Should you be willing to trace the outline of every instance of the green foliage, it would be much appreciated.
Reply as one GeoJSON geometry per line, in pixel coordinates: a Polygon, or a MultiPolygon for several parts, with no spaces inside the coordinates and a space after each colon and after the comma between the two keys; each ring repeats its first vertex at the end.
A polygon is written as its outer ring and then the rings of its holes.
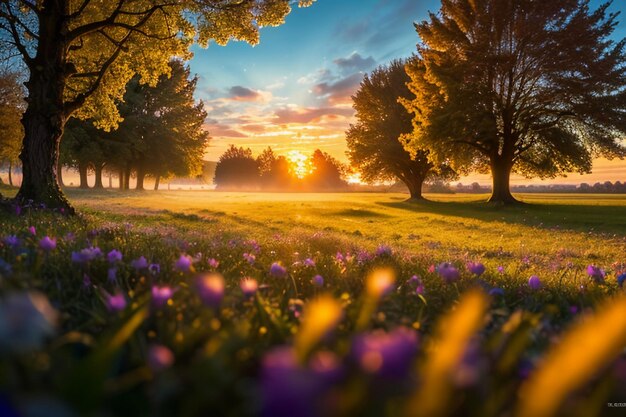
{"type": "Polygon", "coordinates": [[[25,106],[24,97],[24,93],[19,74],[5,70],[0,71],[0,162],[10,162],[14,164],[18,162],[18,158],[21,147],[21,142],[24,134],[21,122],[21,117],[25,106]]]}
{"type": "Polygon", "coordinates": [[[253,188],[258,187],[260,175],[259,168],[259,163],[253,156],[251,149],[230,145],[226,152],[222,154],[217,164],[213,181],[216,185],[218,189],[231,188],[253,188]]]}

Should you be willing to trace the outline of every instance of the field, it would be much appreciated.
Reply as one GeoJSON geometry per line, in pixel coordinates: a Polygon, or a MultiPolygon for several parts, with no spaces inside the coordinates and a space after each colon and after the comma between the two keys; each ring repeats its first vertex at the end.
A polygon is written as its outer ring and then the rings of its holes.
{"type": "Polygon", "coordinates": [[[621,289],[626,269],[626,195],[518,195],[527,205],[499,208],[485,204],[485,195],[428,195],[429,202],[408,202],[403,194],[284,194],[193,191],[127,193],[68,190],[81,215],[73,218],[22,208],[20,216],[0,213],[0,293],[28,292],[31,302],[15,300],[22,308],[20,317],[9,317],[6,297],[0,311],[0,408],[23,411],[35,407],[58,407],[60,415],[221,415],[315,416],[322,415],[472,415],[481,416],[602,415],[620,411],[606,402],[626,402],[626,358],[619,356],[626,340],[624,301],[609,302],[621,289]]]}

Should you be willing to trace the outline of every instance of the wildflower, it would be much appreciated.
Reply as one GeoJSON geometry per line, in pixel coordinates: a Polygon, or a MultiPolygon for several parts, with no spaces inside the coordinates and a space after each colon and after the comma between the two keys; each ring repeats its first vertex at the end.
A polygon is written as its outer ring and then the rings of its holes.
{"type": "Polygon", "coordinates": [[[313,284],[317,287],[322,287],[324,284],[324,279],[321,275],[317,274],[319,275],[315,275],[312,279],[313,284]]]}
{"type": "Polygon", "coordinates": [[[113,264],[117,262],[121,262],[122,258],[122,253],[116,249],[112,249],[107,255],[107,259],[110,264],[113,264]]]}
{"type": "Polygon", "coordinates": [[[155,276],[159,274],[160,272],[160,265],[155,263],[148,265],[148,270],[151,275],[155,276]]]}
{"type": "Polygon", "coordinates": [[[240,287],[242,291],[245,298],[249,298],[255,295],[257,290],[258,290],[258,283],[255,279],[251,278],[244,278],[240,283],[240,287]]]}
{"type": "Polygon", "coordinates": [[[304,261],[304,265],[310,267],[315,267],[316,265],[316,264],[314,260],[310,258],[306,258],[304,261]]]}
{"type": "Polygon", "coordinates": [[[606,272],[602,269],[594,265],[588,265],[587,268],[587,274],[595,281],[599,283],[600,283],[604,282],[606,274],[606,272]]]}
{"type": "Polygon", "coordinates": [[[432,273],[436,272],[436,266],[434,265],[430,265],[428,269],[429,274],[430,273],[432,273]]]}
{"type": "Polygon", "coordinates": [[[118,312],[122,311],[126,308],[127,304],[126,298],[122,292],[118,292],[113,295],[105,293],[105,302],[107,309],[111,312],[118,312]]]}
{"type": "Polygon", "coordinates": [[[529,278],[528,283],[529,287],[533,290],[537,290],[541,288],[542,284],[539,277],[535,275],[534,275],[529,278]]]}
{"type": "Polygon", "coordinates": [[[82,250],[78,252],[72,252],[71,257],[72,262],[77,263],[87,263],[101,256],[102,254],[101,250],[97,247],[89,247],[82,250]]]}
{"type": "Polygon", "coordinates": [[[174,296],[175,290],[168,286],[153,286],[151,290],[153,303],[157,308],[161,308],[174,296]]]}
{"type": "Polygon", "coordinates": [[[34,292],[28,293],[14,293],[0,299],[0,346],[18,352],[37,349],[41,347],[46,338],[54,334],[58,315],[44,294],[34,292]]]}
{"type": "Polygon", "coordinates": [[[199,296],[205,305],[214,308],[218,308],[224,296],[225,284],[224,279],[221,274],[214,273],[210,273],[199,276],[196,280],[196,287],[199,296]]]}
{"type": "Polygon", "coordinates": [[[116,281],[117,269],[116,267],[110,267],[107,272],[107,277],[109,282],[114,282],[116,281]]]}
{"type": "Polygon", "coordinates": [[[489,295],[493,297],[500,296],[498,297],[503,297],[504,295],[504,290],[501,288],[491,288],[493,289],[489,290],[489,295]]]}
{"type": "Polygon", "coordinates": [[[275,262],[271,265],[270,270],[270,275],[279,278],[283,278],[287,276],[287,270],[280,263],[276,262],[275,262]]]}
{"type": "Polygon", "coordinates": [[[387,245],[380,245],[375,252],[376,256],[391,256],[393,251],[391,247],[387,245]]]}
{"type": "Polygon", "coordinates": [[[390,269],[385,268],[381,269],[378,269],[372,272],[366,279],[366,288],[368,296],[374,299],[378,299],[383,296],[388,294],[394,289],[395,277],[395,273],[390,269]]]}
{"type": "Polygon", "coordinates": [[[174,270],[181,272],[190,272],[192,267],[192,258],[188,255],[181,254],[177,261],[175,262],[174,266],[174,270]]]}
{"type": "Polygon", "coordinates": [[[470,262],[467,264],[467,268],[469,272],[477,276],[481,276],[485,271],[486,269],[485,267],[482,263],[478,262],[470,262]]]}
{"type": "Polygon", "coordinates": [[[337,252],[335,256],[335,258],[337,262],[341,263],[345,261],[345,257],[344,256],[341,252],[337,252]]]}
{"type": "Polygon", "coordinates": [[[293,317],[299,318],[301,315],[303,310],[304,304],[303,300],[297,299],[290,299],[288,302],[288,308],[290,312],[295,316],[293,317]]]}
{"type": "Polygon", "coordinates": [[[4,238],[3,241],[6,245],[12,247],[16,247],[20,245],[20,241],[18,237],[14,235],[9,235],[4,238]]]}
{"type": "Polygon", "coordinates": [[[144,269],[148,267],[148,263],[145,257],[141,255],[141,257],[131,261],[130,266],[136,270],[139,270],[144,269]]]}
{"type": "Polygon", "coordinates": [[[34,236],[36,235],[36,228],[34,226],[30,226],[28,229],[29,233],[34,236]]]}
{"type": "Polygon", "coordinates": [[[438,264],[437,271],[442,278],[449,284],[456,282],[460,278],[460,274],[457,268],[450,263],[446,262],[439,265],[438,264]]]}
{"type": "Polygon", "coordinates": [[[621,274],[617,277],[617,282],[620,287],[623,287],[623,285],[626,280],[626,272],[625,272],[621,274]]]}
{"type": "Polygon", "coordinates": [[[505,268],[502,266],[498,266],[497,270],[498,270],[499,273],[503,274],[505,272],[505,268]]]}
{"type": "Polygon", "coordinates": [[[217,269],[219,265],[219,261],[213,258],[210,258],[208,261],[209,266],[214,269],[217,269]]]}
{"type": "Polygon", "coordinates": [[[170,349],[162,345],[152,345],[148,351],[148,365],[153,371],[158,372],[162,371],[172,366],[174,362],[174,355],[170,349]]]}
{"type": "Polygon", "coordinates": [[[243,256],[244,259],[248,264],[252,265],[255,263],[256,257],[254,254],[250,253],[244,253],[243,256]]]}
{"type": "Polygon", "coordinates": [[[423,295],[424,293],[424,286],[421,277],[418,275],[414,275],[408,280],[408,284],[414,286],[416,295],[423,295]]]}
{"type": "Polygon", "coordinates": [[[411,363],[417,350],[418,339],[416,332],[405,327],[399,327],[388,333],[378,330],[356,337],[353,344],[352,350],[352,354],[356,361],[365,372],[388,378],[400,378],[406,376],[411,368],[411,363]]]}

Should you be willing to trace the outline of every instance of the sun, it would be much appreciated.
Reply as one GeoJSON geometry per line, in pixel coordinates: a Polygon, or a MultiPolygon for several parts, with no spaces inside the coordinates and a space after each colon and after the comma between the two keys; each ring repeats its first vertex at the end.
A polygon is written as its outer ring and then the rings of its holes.
{"type": "Polygon", "coordinates": [[[294,150],[287,153],[287,158],[290,164],[290,170],[297,178],[301,179],[305,177],[313,172],[313,168],[311,160],[309,156],[298,150],[294,150]]]}

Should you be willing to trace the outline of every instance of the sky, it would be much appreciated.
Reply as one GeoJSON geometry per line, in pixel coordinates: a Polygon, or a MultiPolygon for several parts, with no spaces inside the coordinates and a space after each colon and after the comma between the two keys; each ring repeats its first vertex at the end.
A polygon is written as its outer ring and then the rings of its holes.
{"type": "MultiPolygon", "coordinates": [[[[254,47],[242,42],[232,42],[224,47],[213,44],[206,49],[195,47],[190,69],[199,76],[196,97],[204,101],[208,114],[206,125],[212,138],[205,160],[217,160],[230,144],[251,148],[255,154],[270,145],[279,154],[309,153],[318,148],[347,163],[345,132],[354,118],[351,99],[365,73],[394,59],[409,57],[416,49],[418,38],[412,22],[424,20],[430,11],[438,11],[440,0],[318,0],[311,7],[293,10],[283,26],[261,29],[261,43],[254,47]]],[[[599,160],[594,162],[594,173],[590,175],[571,174],[548,182],[569,183],[626,180],[626,161],[611,161],[599,160]]],[[[461,181],[489,183],[489,175],[472,175],[461,181]]],[[[626,1],[616,0],[612,11],[626,11],[626,1]]],[[[620,23],[615,36],[626,37],[626,21],[620,23]]],[[[513,177],[512,184],[539,183],[519,177],[513,177]]],[[[592,0],[592,5],[597,6],[602,1],[592,0]]]]}

